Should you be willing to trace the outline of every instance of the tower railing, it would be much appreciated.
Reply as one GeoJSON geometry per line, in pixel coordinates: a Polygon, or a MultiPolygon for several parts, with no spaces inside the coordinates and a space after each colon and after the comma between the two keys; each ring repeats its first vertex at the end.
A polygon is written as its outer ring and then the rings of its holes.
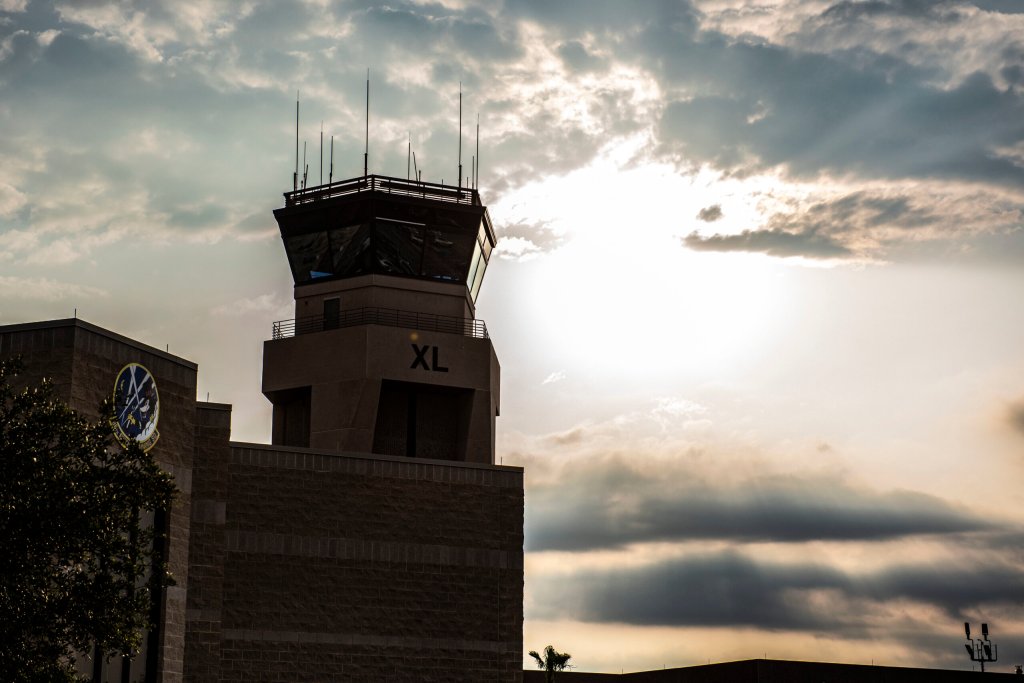
{"type": "Polygon", "coordinates": [[[284,193],[286,207],[313,202],[335,197],[373,191],[396,195],[414,197],[459,204],[483,206],[477,189],[376,175],[368,175],[288,192],[284,193]]]}
{"type": "Polygon", "coordinates": [[[311,316],[273,322],[272,339],[276,340],[330,330],[369,324],[454,334],[468,337],[489,339],[486,323],[482,320],[375,307],[366,307],[341,311],[335,315],[322,316],[311,316]]]}

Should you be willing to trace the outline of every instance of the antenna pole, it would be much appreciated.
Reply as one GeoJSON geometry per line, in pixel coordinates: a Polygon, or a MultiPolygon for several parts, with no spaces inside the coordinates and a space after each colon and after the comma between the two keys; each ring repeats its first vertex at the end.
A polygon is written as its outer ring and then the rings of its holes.
{"type": "Polygon", "coordinates": [[[329,184],[333,183],[333,133],[330,139],[330,151],[329,174],[329,184]]]}
{"type": "Polygon", "coordinates": [[[299,139],[299,92],[297,89],[296,110],[296,129],[295,150],[296,154],[295,161],[295,169],[293,175],[293,191],[298,191],[298,181],[299,159],[298,153],[299,139]]]}
{"type": "Polygon", "coordinates": [[[305,140],[303,143],[303,169],[304,169],[302,181],[302,187],[304,190],[307,184],[308,172],[308,165],[306,162],[306,157],[307,143],[305,140]]]}
{"type": "Polygon", "coordinates": [[[364,177],[368,175],[368,133],[369,111],[369,96],[370,92],[369,73],[369,69],[367,69],[366,90],[366,123],[365,136],[364,159],[364,177]]]}
{"type": "Polygon", "coordinates": [[[323,128],[323,121],[321,122],[320,141],[320,185],[323,185],[323,128]]]}
{"type": "Polygon", "coordinates": [[[411,150],[411,131],[408,134],[407,160],[407,182],[410,177],[411,150]]]}
{"type": "Polygon", "coordinates": [[[478,190],[479,186],[479,169],[480,165],[479,158],[479,133],[480,127],[479,122],[480,118],[478,112],[476,131],[476,153],[475,157],[476,161],[474,180],[474,188],[478,190]]]}
{"type": "Polygon", "coordinates": [[[415,152],[412,152],[413,169],[418,182],[420,177],[416,159],[415,152]]]}
{"type": "Polygon", "coordinates": [[[459,128],[458,151],[458,178],[457,185],[458,191],[457,198],[461,196],[462,178],[462,106],[462,95],[461,82],[460,80],[459,89],[459,128]]]}

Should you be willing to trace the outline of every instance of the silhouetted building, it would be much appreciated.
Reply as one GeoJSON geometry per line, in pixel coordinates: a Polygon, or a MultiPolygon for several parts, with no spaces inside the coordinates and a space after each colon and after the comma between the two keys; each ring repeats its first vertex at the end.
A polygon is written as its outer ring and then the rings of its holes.
{"type": "Polygon", "coordinates": [[[263,392],[273,404],[272,445],[229,442],[231,406],[195,400],[197,365],[77,319],[0,326],[0,356],[21,355],[28,367],[26,378],[53,377],[61,397],[82,413],[95,416],[102,399],[120,391],[133,413],[130,435],[146,443],[181,491],[171,510],[154,521],[167,535],[162,547],[177,582],[154,598],[159,623],[134,661],[105,661],[96,681],[520,681],[522,676],[523,470],[493,464],[500,369],[484,323],[475,317],[475,302],[495,239],[489,216],[476,191],[371,175],[286,194],[285,207],[275,212],[295,282],[296,318],[276,323],[264,349],[263,392]]]}
{"type": "MultiPolygon", "coordinates": [[[[558,683],[823,683],[964,683],[997,679],[1001,675],[1005,679],[1019,681],[1023,679],[1012,674],[1001,674],[921,668],[857,665],[833,663],[756,659],[678,668],[619,674],[568,671],[556,674],[558,683]]],[[[543,683],[545,674],[537,669],[524,672],[523,683],[543,683]]]]}

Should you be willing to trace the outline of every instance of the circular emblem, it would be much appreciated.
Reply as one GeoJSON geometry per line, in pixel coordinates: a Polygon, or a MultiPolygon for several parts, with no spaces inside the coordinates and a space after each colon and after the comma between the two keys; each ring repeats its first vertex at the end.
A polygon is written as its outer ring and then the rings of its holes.
{"type": "Polygon", "coordinates": [[[156,429],[159,416],[159,398],[155,380],[149,371],[142,364],[130,363],[120,371],[115,382],[113,396],[115,436],[125,445],[133,441],[139,442],[144,451],[150,450],[160,436],[156,429]]]}

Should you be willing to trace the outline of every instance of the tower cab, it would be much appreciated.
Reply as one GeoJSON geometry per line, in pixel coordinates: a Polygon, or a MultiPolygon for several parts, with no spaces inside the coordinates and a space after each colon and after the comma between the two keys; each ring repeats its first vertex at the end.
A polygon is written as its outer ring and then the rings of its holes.
{"type": "Polygon", "coordinates": [[[274,323],[273,338],[264,344],[262,392],[273,403],[273,445],[493,464],[500,369],[485,323],[475,317],[475,304],[495,241],[491,219],[476,190],[373,175],[285,193],[285,206],[274,211],[294,280],[295,318],[274,323]]]}

